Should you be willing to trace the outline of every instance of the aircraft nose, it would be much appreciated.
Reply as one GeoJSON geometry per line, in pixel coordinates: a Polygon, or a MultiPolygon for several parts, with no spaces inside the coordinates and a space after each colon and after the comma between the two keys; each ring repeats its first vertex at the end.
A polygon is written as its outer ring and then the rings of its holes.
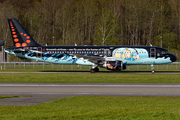
{"type": "Polygon", "coordinates": [[[173,62],[175,62],[177,59],[175,55],[171,54],[170,55],[170,60],[173,62]]]}

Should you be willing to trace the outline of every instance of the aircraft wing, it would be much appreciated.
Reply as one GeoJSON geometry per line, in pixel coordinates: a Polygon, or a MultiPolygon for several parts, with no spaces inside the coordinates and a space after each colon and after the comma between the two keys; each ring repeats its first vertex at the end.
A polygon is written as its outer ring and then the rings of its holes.
{"type": "Polygon", "coordinates": [[[104,60],[106,58],[104,56],[100,57],[101,56],[91,56],[79,55],[75,55],[76,57],[85,59],[91,62],[96,63],[100,60],[104,60]]]}

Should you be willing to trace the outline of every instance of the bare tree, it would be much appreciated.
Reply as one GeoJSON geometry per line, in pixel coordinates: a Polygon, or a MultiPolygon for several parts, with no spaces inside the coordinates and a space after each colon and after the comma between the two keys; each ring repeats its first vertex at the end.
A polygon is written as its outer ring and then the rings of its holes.
{"type": "Polygon", "coordinates": [[[112,11],[104,9],[102,9],[102,12],[100,17],[96,25],[96,38],[95,36],[96,41],[100,43],[102,45],[110,44],[107,42],[111,42],[109,41],[111,40],[117,26],[117,21],[115,20],[117,20],[112,11]]]}

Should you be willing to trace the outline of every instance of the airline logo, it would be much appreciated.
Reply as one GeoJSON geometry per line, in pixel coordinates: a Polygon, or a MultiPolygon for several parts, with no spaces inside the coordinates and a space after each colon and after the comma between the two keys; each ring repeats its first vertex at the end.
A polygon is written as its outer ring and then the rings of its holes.
{"type": "Polygon", "coordinates": [[[25,47],[30,43],[31,43],[30,36],[29,36],[25,33],[21,32],[20,34],[23,39],[24,36],[26,40],[24,41],[26,42],[21,43],[18,38],[17,33],[15,30],[14,26],[13,26],[12,22],[10,22],[10,26],[11,28],[12,34],[15,44],[16,47],[22,47],[20,46],[25,47]]]}

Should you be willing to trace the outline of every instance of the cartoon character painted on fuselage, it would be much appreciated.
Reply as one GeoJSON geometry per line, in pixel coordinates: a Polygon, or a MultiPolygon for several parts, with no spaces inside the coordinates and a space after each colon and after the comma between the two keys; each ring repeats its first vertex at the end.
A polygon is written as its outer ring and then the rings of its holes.
{"type": "Polygon", "coordinates": [[[128,49],[126,49],[125,54],[125,58],[123,59],[127,60],[132,61],[130,60],[134,61],[136,59],[132,58],[131,57],[131,51],[128,49]]]}

